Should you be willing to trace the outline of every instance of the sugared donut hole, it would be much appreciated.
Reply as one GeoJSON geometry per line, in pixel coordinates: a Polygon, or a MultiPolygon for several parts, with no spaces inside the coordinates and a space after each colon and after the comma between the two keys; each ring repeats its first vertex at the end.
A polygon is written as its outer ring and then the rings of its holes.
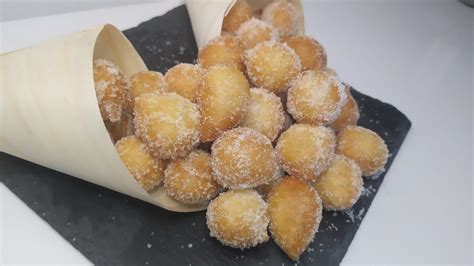
{"type": "Polygon", "coordinates": [[[133,74],[130,78],[130,93],[132,101],[132,108],[135,99],[139,96],[144,94],[153,93],[159,93],[165,91],[163,76],[160,72],[150,71],[144,71],[133,74]]]}
{"type": "Polygon", "coordinates": [[[313,181],[329,166],[334,155],[334,151],[336,143],[336,138],[332,130],[322,126],[313,126],[305,124],[295,124],[282,134],[279,139],[276,148],[279,161],[283,169],[292,176],[300,178],[307,181],[313,181]]]}
{"type": "Polygon", "coordinates": [[[315,183],[315,187],[322,200],[323,205],[325,209],[334,210],[342,210],[350,208],[356,203],[360,196],[363,188],[363,184],[362,173],[358,165],[352,160],[346,157],[339,155],[337,155],[329,168],[324,171],[317,179],[315,183]]]}
{"type": "Polygon", "coordinates": [[[327,56],[325,51],[323,47],[319,42],[312,38],[307,36],[294,36],[292,37],[288,37],[281,40],[285,43],[297,53],[301,61],[303,71],[308,70],[320,70],[325,68],[327,64],[327,56]]]}
{"type": "Polygon", "coordinates": [[[241,249],[253,247],[269,240],[267,229],[269,221],[267,214],[267,205],[260,195],[254,190],[231,190],[226,192],[222,193],[209,204],[206,215],[207,221],[207,225],[210,231],[210,235],[216,238],[224,245],[241,249]]]}
{"type": "Polygon", "coordinates": [[[237,0],[228,13],[224,18],[222,28],[223,31],[232,33],[236,31],[241,25],[243,23],[248,20],[253,16],[253,12],[246,0],[237,0]]]}
{"type": "Polygon", "coordinates": [[[238,125],[242,120],[247,110],[249,99],[249,84],[244,74],[234,67],[221,65],[217,65],[209,68],[204,73],[203,77],[197,97],[202,116],[201,127],[201,142],[207,142],[215,140],[221,133],[238,125]]]}
{"type": "Polygon", "coordinates": [[[107,120],[111,122],[116,122],[120,121],[122,112],[127,104],[128,81],[122,74],[119,68],[111,62],[103,59],[96,59],[93,64],[93,75],[95,86],[96,94],[101,115],[103,120],[107,120]]]}
{"type": "Polygon", "coordinates": [[[350,93],[350,89],[347,85],[345,89],[347,96],[347,100],[342,109],[340,114],[336,120],[330,124],[328,125],[332,128],[337,132],[341,131],[344,127],[349,126],[353,126],[357,125],[360,115],[357,102],[356,101],[350,93]]]}
{"type": "Polygon", "coordinates": [[[279,0],[269,4],[264,8],[262,12],[261,19],[271,24],[277,29],[280,37],[294,36],[298,31],[298,14],[296,9],[293,4],[288,2],[279,0]]]}
{"type": "Polygon", "coordinates": [[[118,141],[115,146],[120,157],[123,162],[131,174],[145,190],[149,191],[159,185],[164,175],[165,161],[156,159],[149,153],[144,143],[136,136],[128,136],[118,141]]]}
{"type": "Polygon", "coordinates": [[[167,71],[164,78],[165,80],[167,91],[176,93],[186,98],[192,102],[197,102],[197,91],[198,91],[202,76],[202,69],[197,65],[181,63],[173,67],[167,71]]]}
{"type": "Polygon", "coordinates": [[[364,176],[371,176],[383,170],[388,158],[388,149],[383,139],[376,133],[368,129],[358,126],[347,126],[337,135],[337,147],[336,152],[345,156],[355,161],[361,169],[364,176]]]}
{"type": "Polygon", "coordinates": [[[160,93],[158,94],[146,94],[136,98],[134,111],[135,115],[134,122],[136,133],[148,147],[154,156],[163,159],[172,159],[185,156],[198,144],[200,125],[200,113],[197,105],[191,102],[185,98],[174,93],[160,93]]]}
{"type": "Polygon", "coordinates": [[[189,204],[196,204],[205,203],[216,196],[220,192],[221,188],[219,184],[214,180],[211,165],[210,154],[207,153],[201,150],[194,150],[186,158],[179,158],[170,162],[165,172],[165,176],[163,181],[165,189],[168,195],[177,200],[189,204]]]}
{"type": "Polygon", "coordinates": [[[212,158],[212,166],[215,178],[218,183],[227,188],[240,189],[254,188],[278,178],[279,174],[279,168],[277,158],[271,142],[269,139],[257,131],[249,128],[236,128],[225,132],[213,143],[211,156],[212,158]]]}
{"type": "Polygon", "coordinates": [[[335,121],[340,114],[343,106],[346,102],[347,96],[342,83],[335,77],[324,71],[310,71],[303,72],[288,91],[287,107],[289,112],[298,123],[305,123],[317,125],[326,125],[335,121]]]}
{"type": "Polygon", "coordinates": [[[243,71],[245,68],[242,58],[243,48],[239,40],[235,36],[231,35],[227,35],[223,36],[219,36],[212,40],[199,50],[198,57],[198,63],[204,68],[208,68],[215,65],[225,65],[234,66],[243,71]]]}
{"type": "Polygon", "coordinates": [[[279,38],[278,32],[272,25],[267,22],[253,18],[242,24],[236,32],[236,35],[245,49],[249,49],[253,48],[258,44],[267,41],[277,41],[279,38]]]}
{"type": "Polygon", "coordinates": [[[244,60],[247,70],[247,74],[254,84],[275,93],[277,93],[287,90],[292,81],[297,78],[301,70],[301,63],[295,51],[286,45],[278,42],[267,41],[259,44],[252,49],[248,50],[244,53],[244,60]]]}
{"type": "Polygon", "coordinates": [[[247,112],[240,126],[251,128],[256,130],[268,137],[272,142],[276,139],[285,122],[285,116],[280,98],[268,91],[260,88],[252,88],[250,91],[250,99],[247,112]]]}

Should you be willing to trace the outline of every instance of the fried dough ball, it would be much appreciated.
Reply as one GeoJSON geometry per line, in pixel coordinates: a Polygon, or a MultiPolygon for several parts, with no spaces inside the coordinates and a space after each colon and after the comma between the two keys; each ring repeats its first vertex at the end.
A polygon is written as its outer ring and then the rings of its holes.
{"type": "Polygon", "coordinates": [[[242,189],[253,188],[270,182],[279,176],[279,168],[276,155],[271,142],[269,139],[257,131],[249,128],[238,128],[224,132],[215,142],[212,147],[211,157],[213,171],[216,181],[224,187],[236,189],[242,189]]]}
{"type": "Polygon", "coordinates": [[[108,131],[109,135],[114,143],[124,137],[129,136],[134,134],[133,117],[130,113],[124,112],[123,112],[121,116],[121,120],[117,122],[104,121],[105,124],[108,131]]]}
{"type": "Polygon", "coordinates": [[[115,145],[117,151],[121,159],[131,174],[145,190],[149,191],[159,185],[164,175],[165,161],[156,159],[148,152],[144,143],[136,136],[128,136],[118,141],[115,145]]]}
{"type": "Polygon", "coordinates": [[[353,160],[358,164],[362,171],[363,176],[371,176],[383,170],[388,158],[388,149],[383,139],[376,133],[368,129],[358,126],[346,126],[338,135],[336,152],[345,156],[353,160]]]}
{"type": "Polygon", "coordinates": [[[197,102],[197,93],[202,76],[202,69],[197,65],[181,63],[173,67],[166,72],[165,76],[165,80],[167,91],[176,93],[186,98],[192,102],[197,102]]]}
{"type": "Polygon", "coordinates": [[[130,95],[132,103],[132,108],[136,98],[141,95],[150,93],[154,93],[165,92],[165,88],[163,76],[160,72],[150,71],[143,71],[133,74],[130,78],[130,95]]]}
{"type": "Polygon", "coordinates": [[[203,47],[200,50],[198,54],[198,61],[200,65],[204,68],[208,68],[215,65],[228,65],[237,67],[239,70],[243,71],[245,68],[242,58],[243,48],[239,40],[235,36],[229,35],[219,36],[212,40],[203,47]]]}
{"type": "Polygon", "coordinates": [[[246,127],[254,129],[265,135],[267,137],[272,141],[274,141],[283,127],[285,120],[283,108],[280,98],[268,91],[260,88],[252,88],[250,91],[250,100],[247,112],[241,124],[242,127],[246,127]]]}
{"type": "Polygon", "coordinates": [[[258,44],[267,41],[277,41],[279,38],[278,32],[270,23],[254,18],[252,18],[242,24],[236,32],[236,35],[245,49],[249,49],[253,48],[258,44]]]}
{"type": "Polygon", "coordinates": [[[334,156],[334,152],[336,144],[336,137],[334,133],[331,129],[321,126],[315,126],[304,124],[295,124],[282,134],[279,139],[276,148],[277,154],[281,165],[284,170],[291,175],[307,181],[315,181],[318,176],[329,167],[334,156]]]}
{"type": "Polygon", "coordinates": [[[344,156],[336,155],[331,166],[319,176],[315,183],[315,187],[320,197],[321,197],[324,208],[330,210],[342,210],[350,208],[356,203],[360,196],[363,188],[363,184],[362,173],[358,165],[352,160],[344,156]]]}
{"type": "Polygon", "coordinates": [[[307,183],[295,177],[285,177],[274,186],[267,198],[268,206],[268,213],[270,220],[269,230],[273,238],[277,244],[292,260],[297,261],[301,254],[305,251],[318,229],[322,216],[322,206],[321,201],[315,189],[307,183]]]}
{"type": "Polygon", "coordinates": [[[295,51],[285,44],[269,41],[258,44],[253,49],[247,50],[244,54],[244,61],[247,68],[247,72],[249,77],[253,83],[270,91],[276,93],[284,91],[289,87],[291,82],[297,77],[301,70],[301,63],[295,51]]]}
{"type": "Polygon", "coordinates": [[[202,150],[193,150],[187,157],[174,160],[168,166],[165,171],[165,176],[163,181],[165,190],[169,196],[179,201],[189,204],[196,204],[205,203],[216,196],[217,196],[221,189],[219,185],[213,178],[210,155],[202,150]]]}
{"type": "Polygon", "coordinates": [[[305,71],[300,76],[293,84],[288,92],[287,107],[289,112],[298,123],[305,123],[317,125],[326,125],[335,121],[340,114],[343,106],[348,98],[341,82],[335,77],[324,71],[305,71]]]}
{"type": "Polygon", "coordinates": [[[262,20],[266,21],[274,26],[278,31],[280,37],[292,36],[298,33],[298,13],[295,7],[290,3],[283,0],[278,0],[266,6],[263,10],[261,17],[262,20]]]}
{"type": "Polygon", "coordinates": [[[202,116],[201,142],[207,142],[215,140],[221,132],[237,126],[241,121],[246,113],[249,100],[249,84],[244,74],[234,67],[219,65],[211,67],[204,72],[203,77],[197,97],[202,116]]]}
{"type": "Polygon", "coordinates": [[[154,156],[163,159],[173,159],[186,156],[198,143],[200,126],[200,113],[197,105],[192,103],[185,98],[174,93],[161,93],[157,94],[148,94],[137,97],[135,101],[135,106],[134,110],[135,114],[134,124],[136,129],[136,133],[148,147],[154,156]]]}
{"type": "Polygon", "coordinates": [[[111,122],[120,122],[122,111],[126,107],[128,84],[126,79],[122,74],[118,67],[111,62],[103,59],[96,59],[93,64],[93,75],[96,93],[100,111],[103,121],[107,120],[111,122]]]}
{"type": "Polygon", "coordinates": [[[228,13],[224,18],[222,28],[223,31],[233,33],[241,26],[241,24],[248,20],[253,16],[253,12],[250,6],[247,2],[246,0],[237,0],[228,13]]]}
{"type": "Polygon", "coordinates": [[[308,36],[295,36],[283,39],[284,44],[285,43],[297,53],[301,61],[303,71],[310,70],[320,70],[325,68],[327,64],[327,56],[324,48],[319,42],[312,38],[308,36]]]}
{"type": "Polygon", "coordinates": [[[349,126],[353,126],[357,125],[360,115],[357,102],[355,100],[350,93],[350,89],[349,86],[346,86],[345,89],[347,97],[347,101],[346,102],[342,108],[341,112],[337,119],[329,125],[332,128],[337,132],[341,131],[344,127],[349,126]]]}
{"type": "Polygon", "coordinates": [[[267,231],[269,220],[267,213],[267,205],[260,195],[254,190],[231,190],[220,194],[220,195],[209,203],[206,214],[207,224],[210,231],[210,235],[216,238],[224,245],[241,249],[253,247],[261,243],[268,241],[269,237],[267,231]]]}

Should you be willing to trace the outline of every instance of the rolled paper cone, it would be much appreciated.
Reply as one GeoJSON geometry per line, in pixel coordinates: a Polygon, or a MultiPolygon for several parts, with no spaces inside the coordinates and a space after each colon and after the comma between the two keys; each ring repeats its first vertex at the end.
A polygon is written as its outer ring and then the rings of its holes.
{"type": "Polygon", "coordinates": [[[109,136],[101,117],[98,105],[93,77],[93,60],[99,58],[109,60],[118,66],[126,76],[148,69],[137,52],[128,40],[118,29],[111,25],[103,25],[75,33],[71,35],[51,40],[35,46],[7,53],[0,56],[0,151],[76,177],[176,212],[189,212],[205,209],[204,205],[194,206],[182,204],[168,197],[162,186],[148,194],[131,175],[122,162],[109,136]]]}
{"type": "MultiPolygon", "coordinates": [[[[224,17],[238,0],[186,0],[186,4],[198,48],[200,48],[206,44],[210,40],[221,35],[222,26],[224,17]]],[[[298,34],[300,35],[304,34],[305,27],[303,6],[301,0],[286,0],[295,6],[298,13],[298,34]]],[[[247,0],[252,9],[256,11],[263,8],[268,4],[275,0],[247,0]]]]}

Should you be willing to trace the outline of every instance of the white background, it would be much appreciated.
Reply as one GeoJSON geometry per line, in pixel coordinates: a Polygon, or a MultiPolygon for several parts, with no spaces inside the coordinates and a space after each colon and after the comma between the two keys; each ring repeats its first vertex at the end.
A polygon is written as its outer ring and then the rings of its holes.
{"type": "MultiPolygon", "coordinates": [[[[383,1],[369,0],[347,1],[307,1],[305,5],[307,33],[320,41],[328,52],[330,67],[335,68],[343,79],[365,93],[395,105],[411,119],[413,127],[385,179],[344,260],[344,264],[468,264],[472,263],[473,213],[472,203],[473,179],[472,165],[473,113],[474,10],[456,1],[383,1]]],[[[56,35],[76,31],[91,25],[110,22],[123,29],[160,14],[179,4],[180,0],[158,1],[45,1],[22,0],[18,1],[3,1],[1,5],[0,34],[2,52],[27,46],[56,35]],[[102,9],[97,8],[122,5],[133,2],[155,2],[150,4],[102,9]],[[79,13],[41,17],[39,16],[88,9],[79,13]],[[38,17],[25,20],[11,20],[28,17],[38,17]]],[[[1,184],[0,264],[37,263],[83,264],[89,262],[1,184]]]]}

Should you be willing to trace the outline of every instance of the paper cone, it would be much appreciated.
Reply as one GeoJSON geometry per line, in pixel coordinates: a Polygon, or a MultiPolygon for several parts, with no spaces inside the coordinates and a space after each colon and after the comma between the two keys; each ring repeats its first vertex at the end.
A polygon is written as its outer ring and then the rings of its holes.
{"type": "Polygon", "coordinates": [[[118,29],[111,25],[102,25],[31,47],[0,55],[0,150],[7,153],[52,169],[62,172],[139,199],[172,211],[187,212],[202,210],[205,206],[191,206],[180,203],[166,196],[162,186],[149,194],[138,184],[121,161],[109,136],[101,117],[95,92],[93,76],[93,60],[97,58],[107,59],[115,64],[128,76],[139,71],[147,70],[146,66],[132,45],[118,29]]]}
{"type": "MultiPolygon", "coordinates": [[[[221,31],[224,17],[230,11],[231,7],[235,4],[236,0],[186,0],[186,5],[190,18],[194,34],[199,49],[210,40],[221,35],[221,31]]],[[[304,13],[302,4],[300,0],[286,0],[289,2],[293,3],[298,13],[298,34],[304,34],[304,13]]],[[[247,0],[247,1],[254,11],[261,9],[274,0],[247,0]]]]}

